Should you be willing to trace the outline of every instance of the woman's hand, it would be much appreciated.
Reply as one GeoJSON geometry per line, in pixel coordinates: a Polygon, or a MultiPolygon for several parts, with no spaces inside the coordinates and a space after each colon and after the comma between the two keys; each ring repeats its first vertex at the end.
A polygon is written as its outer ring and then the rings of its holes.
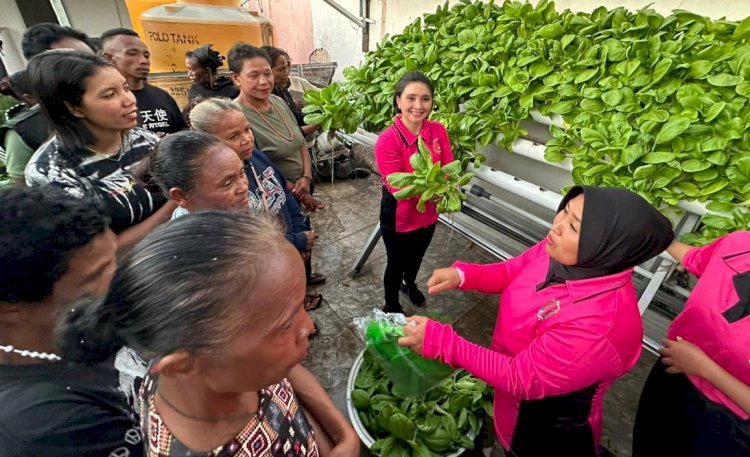
{"type": "Polygon", "coordinates": [[[398,345],[407,347],[417,354],[421,356],[424,337],[427,323],[429,319],[425,317],[416,315],[407,318],[407,324],[402,328],[405,336],[398,339],[398,345]]]}
{"type": "Polygon", "coordinates": [[[312,230],[307,231],[303,232],[307,238],[307,242],[306,251],[310,251],[312,250],[319,235],[312,230]]]}
{"type": "Polygon", "coordinates": [[[662,357],[661,362],[669,366],[666,370],[670,374],[683,373],[706,378],[706,371],[713,362],[704,351],[697,346],[679,337],[675,340],[663,339],[664,347],[659,350],[662,357]]]}
{"type": "Polygon", "coordinates": [[[430,278],[427,283],[428,287],[428,294],[435,294],[457,288],[461,282],[461,278],[456,268],[451,267],[449,268],[441,268],[434,270],[430,278]]]}
{"type": "Polygon", "coordinates": [[[349,427],[341,437],[331,437],[335,444],[328,457],[346,457],[359,456],[361,451],[361,444],[359,438],[353,428],[349,427]]]}
{"type": "Polygon", "coordinates": [[[300,199],[307,195],[309,196],[311,179],[305,176],[301,176],[296,182],[288,182],[291,186],[291,191],[296,198],[300,199]]]}

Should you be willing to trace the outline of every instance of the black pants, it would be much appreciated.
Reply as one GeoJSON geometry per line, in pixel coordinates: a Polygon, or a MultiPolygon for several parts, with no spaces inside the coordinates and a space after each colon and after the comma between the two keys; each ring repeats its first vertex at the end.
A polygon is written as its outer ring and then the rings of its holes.
{"type": "Polygon", "coordinates": [[[662,457],[666,456],[687,457],[730,457],[750,455],[750,421],[743,421],[726,407],[711,401],[700,392],[684,374],[670,374],[666,372],[666,366],[658,360],[650,373],[642,392],[636,416],[633,438],[633,457],[662,457]]]}
{"type": "Polygon", "coordinates": [[[387,263],[384,276],[385,302],[392,305],[398,304],[399,288],[402,280],[410,285],[414,284],[424,256],[434,234],[436,223],[410,232],[397,232],[392,229],[381,226],[382,236],[387,251],[387,263]]]}

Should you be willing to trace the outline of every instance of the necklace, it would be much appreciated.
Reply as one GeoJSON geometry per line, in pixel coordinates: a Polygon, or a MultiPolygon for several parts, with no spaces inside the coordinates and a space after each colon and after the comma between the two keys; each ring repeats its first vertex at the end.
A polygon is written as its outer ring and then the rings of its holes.
{"type": "Polygon", "coordinates": [[[289,138],[277,130],[259,110],[253,106],[249,104],[248,105],[251,109],[257,113],[264,122],[267,125],[278,135],[285,140],[289,142],[293,140],[294,136],[293,132],[289,126],[284,116],[281,115],[281,114],[274,104],[274,103],[269,101],[271,105],[271,110],[275,111],[281,119],[289,135],[289,138]]]}
{"type": "Polygon", "coordinates": [[[248,418],[256,414],[253,412],[246,412],[215,418],[211,418],[199,417],[186,413],[177,407],[164,396],[157,387],[156,393],[168,407],[180,415],[188,419],[200,422],[212,423],[236,420],[242,418],[248,418]]]}
{"type": "Polygon", "coordinates": [[[59,361],[62,359],[58,355],[51,353],[32,351],[18,349],[11,345],[4,346],[0,345],[0,351],[3,351],[7,353],[14,353],[24,357],[54,361],[59,361]]]}

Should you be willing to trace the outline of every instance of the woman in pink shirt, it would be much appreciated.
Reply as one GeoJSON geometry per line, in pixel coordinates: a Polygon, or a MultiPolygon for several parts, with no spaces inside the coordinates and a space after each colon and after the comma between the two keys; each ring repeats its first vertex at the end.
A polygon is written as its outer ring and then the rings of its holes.
{"type": "Polygon", "coordinates": [[[397,113],[393,124],[380,135],[374,147],[375,157],[384,183],[381,202],[380,224],[387,253],[387,263],[384,276],[385,302],[384,312],[404,312],[399,301],[399,290],[407,293],[411,302],[416,306],[425,306],[425,297],[418,289],[415,282],[422,260],[433,236],[438,216],[435,203],[428,202],[424,213],[417,210],[418,197],[399,201],[392,195],[399,190],[388,183],[387,178],[392,173],[414,171],[410,163],[410,157],[418,152],[418,137],[422,138],[431,151],[433,163],[440,162],[444,165],[454,160],[449,138],[445,128],[442,124],[427,119],[433,107],[434,88],[431,82],[422,72],[414,71],[404,75],[398,82],[394,98],[394,107],[397,113]]]}
{"type": "Polygon", "coordinates": [[[727,457],[750,455],[750,231],[739,230],[698,249],[675,241],[667,251],[699,279],[684,308],[670,326],[661,359],[652,369],[641,396],[634,429],[633,456],[727,457]]]}
{"type": "Polygon", "coordinates": [[[430,294],[456,288],[501,295],[496,325],[490,349],[476,345],[457,335],[450,325],[443,325],[420,316],[411,317],[399,342],[425,357],[438,359],[456,368],[464,369],[491,385],[495,389],[494,412],[495,428],[498,439],[512,457],[560,456],[592,457],[596,455],[601,429],[603,395],[614,380],[632,368],[641,353],[642,326],[632,280],[632,267],[662,252],[674,238],[670,222],[640,196],[622,189],[578,186],[572,188],[562,201],[547,238],[516,257],[500,263],[484,265],[456,262],[453,267],[436,270],[428,282],[430,294]]]}

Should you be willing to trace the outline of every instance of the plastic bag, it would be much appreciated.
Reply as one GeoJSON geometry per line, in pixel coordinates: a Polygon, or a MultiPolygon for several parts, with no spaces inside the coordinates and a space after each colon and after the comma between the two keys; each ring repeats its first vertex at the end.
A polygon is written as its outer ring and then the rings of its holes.
{"type": "Polygon", "coordinates": [[[355,323],[366,343],[367,349],[385,372],[401,396],[408,397],[420,396],[429,390],[442,384],[455,371],[449,366],[436,360],[426,359],[416,354],[408,348],[397,345],[398,338],[404,335],[402,327],[407,324],[404,314],[386,313],[374,308],[372,315],[367,317],[354,319],[355,323]]]}

